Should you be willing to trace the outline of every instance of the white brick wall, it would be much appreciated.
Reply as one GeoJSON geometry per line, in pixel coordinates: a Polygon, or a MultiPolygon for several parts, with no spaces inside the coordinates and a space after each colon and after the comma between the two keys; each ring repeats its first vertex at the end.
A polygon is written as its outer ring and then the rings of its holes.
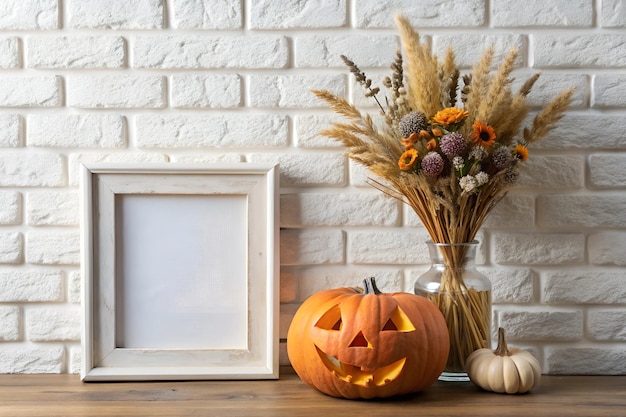
{"type": "Polygon", "coordinates": [[[132,2],[125,0],[109,0],[105,2],[98,0],[66,0],[68,11],[68,23],[71,28],[106,29],[160,29],[164,27],[163,15],[165,10],[162,0],[136,0],[132,2]]]}
{"type": "Polygon", "coordinates": [[[7,107],[56,107],[62,105],[62,96],[61,77],[52,75],[30,76],[3,76],[0,80],[0,106],[7,107]]]}
{"type": "Polygon", "coordinates": [[[121,68],[124,64],[125,57],[124,44],[124,38],[117,36],[61,36],[53,37],[48,36],[44,37],[33,37],[29,39],[29,46],[26,56],[26,68],[60,68],[65,69],[74,68],[78,69],[101,68],[121,68]]]}
{"type": "Polygon", "coordinates": [[[80,244],[78,169],[80,162],[156,162],[275,161],[281,163],[281,362],[287,363],[284,341],[291,316],[305,297],[329,287],[358,285],[364,276],[376,276],[383,291],[410,290],[416,277],[428,268],[424,229],[410,210],[367,185],[365,170],[346,159],[340,146],[317,133],[338,118],[311,95],[308,89],[324,87],[377,111],[348,74],[338,55],[347,54],[376,81],[388,74],[398,40],[393,21],[394,12],[404,12],[438,52],[453,43],[461,66],[473,65],[483,47],[493,43],[500,58],[512,44],[520,47],[519,80],[540,69],[542,75],[528,99],[534,110],[567,85],[577,86],[573,108],[549,137],[532,147],[527,169],[518,186],[498,206],[482,230],[479,268],[493,281],[494,327],[506,326],[511,342],[536,352],[546,373],[626,374],[626,313],[626,117],[626,9],[620,0],[525,1],[523,14],[514,0],[290,0],[286,1],[238,0],[4,0],[0,2],[0,373],[78,372],[80,364],[80,244]]]}
{"type": "Polygon", "coordinates": [[[2,2],[0,9],[0,29],[5,30],[46,30],[59,28],[59,8],[57,0],[7,0],[2,2]]]}

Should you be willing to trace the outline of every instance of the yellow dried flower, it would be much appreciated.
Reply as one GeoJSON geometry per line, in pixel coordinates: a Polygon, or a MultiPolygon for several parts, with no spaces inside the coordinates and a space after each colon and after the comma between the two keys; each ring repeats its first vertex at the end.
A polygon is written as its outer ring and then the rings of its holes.
{"type": "Polygon", "coordinates": [[[431,135],[427,130],[422,130],[419,132],[419,136],[421,139],[425,139],[427,140],[431,139],[432,136],[431,135]]]}
{"type": "Polygon", "coordinates": [[[523,162],[524,161],[528,158],[529,152],[526,146],[525,146],[521,144],[517,144],[514,150],[514,153],[517,158],[523,162]]]}
{"type": "Polygon", "coordinates": [[[467,111],[454,107],[448,107],[436,113],[432,120],[436,123],[443,126],[447,126],[457,124],[464,120],[469,114],[467,111]]]}
{"type": "Polygon", "coordinates": [[[418,134],[414,131],[408,138],[404,138],[400,140],[406,150],[413,148],[418,139],[418,134]]]}
{"type": "Polygon", "coordinates": [[[413,148],[405,151],[401,156],[398,162],[398,165],[401,170],[410,170],[415,164],[419,155],[417,150],[413,148]]]}

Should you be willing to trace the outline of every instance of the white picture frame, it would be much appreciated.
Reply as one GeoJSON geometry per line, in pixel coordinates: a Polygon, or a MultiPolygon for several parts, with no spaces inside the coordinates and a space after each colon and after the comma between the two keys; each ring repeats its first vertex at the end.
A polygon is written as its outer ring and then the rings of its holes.
{"type": "Polygon", "coordinates": [[[278,379],[278,278],[279,274],[278,165],[237,163],[201,165],[173,164],[82,164],[81,169],[81,263],[83,315],[81,381],[256,379],[278,379]]]}

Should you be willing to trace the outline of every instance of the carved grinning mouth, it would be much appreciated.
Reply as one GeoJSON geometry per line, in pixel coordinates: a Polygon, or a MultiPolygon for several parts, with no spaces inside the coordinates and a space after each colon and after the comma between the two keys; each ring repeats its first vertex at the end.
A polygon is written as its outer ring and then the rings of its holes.
{"type": "Polygon", "coordinates": [[[341,362],[336,358],[323,352],[320,348],[316,346],[317,352],[324,365],[338,378],[346,382],[356,385],[367,387],[372,386],[384,386],[395,380],[401,374],[406,361],[406,357],[385,366],[374,370],[365,370],[361,367],[341,362]]]}

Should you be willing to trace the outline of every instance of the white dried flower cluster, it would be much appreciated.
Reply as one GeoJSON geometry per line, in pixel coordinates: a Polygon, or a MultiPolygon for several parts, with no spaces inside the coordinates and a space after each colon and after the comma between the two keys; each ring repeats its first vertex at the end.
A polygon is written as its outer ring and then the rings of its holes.
{"type": "Polygon", "coordinates": [[[470,175],[467,175],[459,179],[459,184],[464,193],[469,193],[473,192],[476,188],[478,184],[476,178],[470,175]]]}
{"type": "Polygon", "coordinates": [[[487,173],[480,171],[475,176],[469,175],[465,175],[459,179],[459,185],[464,193],[470,193],[476,191],[483,185],[487,183],[489,179],[489,175],[487,173]]]}
{"type": "Polygon", "coordinates": [[[457,156],[453,158],[452,163],[455,169],[458,170],[460,170],[465,166],[463,158],[459,156],[457,156]]]}
{"type": "Polygon", "coordinates": [[[475,175],[476,180],[478,184],[478,186],[481,186],[487,183],[489,179],[489,175],[486,173],[481,171],[475,175]]]}
{"type": "Polygon", "coordinates": [[[483,146],[477,146],[473,147],[470,153],[470,158],[475,160],[477,161],[481,161],[486,157],[488,156],[488,152],[486,150],[483,146]]]}

